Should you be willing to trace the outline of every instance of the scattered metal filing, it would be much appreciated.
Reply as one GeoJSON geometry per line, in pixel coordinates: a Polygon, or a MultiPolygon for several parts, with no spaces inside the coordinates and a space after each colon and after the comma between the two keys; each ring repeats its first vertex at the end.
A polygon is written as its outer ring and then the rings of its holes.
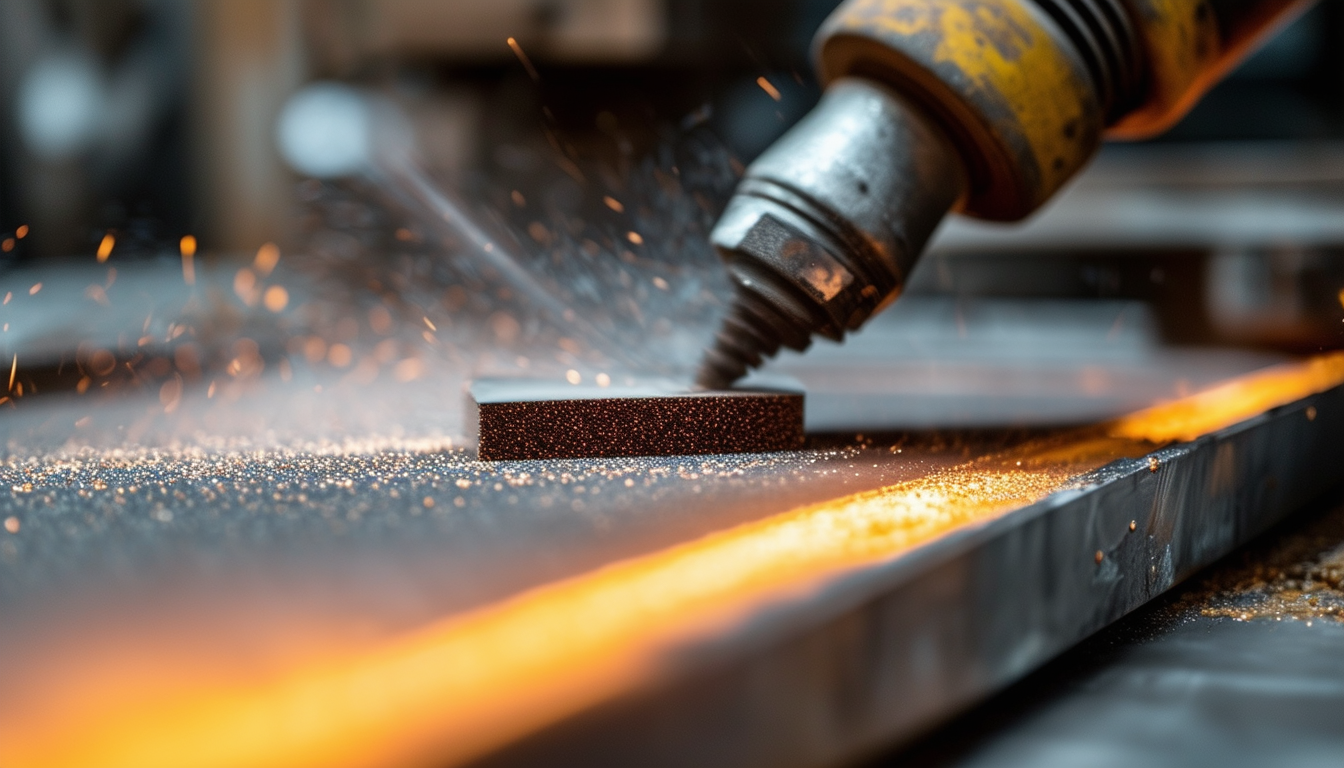
{"type": "Polygon", "coordinates": [[[672,385],[652,384],[632,386],[582,387],[543,381],[498,379],[477,381],[472,385],[468,402],[468,424],[476,424],[480,460],[505,460],[775,452],[800,448],[803,443],[804,396],[800,392],[735,390],[690,392],[672,385]]]}

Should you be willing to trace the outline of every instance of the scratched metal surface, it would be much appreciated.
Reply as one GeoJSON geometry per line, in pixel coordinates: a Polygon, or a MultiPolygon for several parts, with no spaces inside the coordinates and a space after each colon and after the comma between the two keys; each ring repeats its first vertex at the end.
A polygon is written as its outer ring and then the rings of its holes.
{"type": "MultiPolygon", "coordinates": [[[[23,643],[29,632],[74,603],[101,602],[154,613],[152,595],[209,595],[238,602],[295,603],[319,617],[363,616],[369,632],[389,633],[537,584],[803,504],[899,482],[963,460],[968,452],[1011,443],[1011,435],[971,444],[820,448],[772,454],[482,463],[447,438],[369,438],[286,447],[261,447],[245,439],[200,444],[166,426],[160,414],[144,424],[149,403],[99,409],[94,426],[72,427],[86,411],[74,400],[7,413],[8,456],[0,466],[0,519],[13,519],[17,532],[0,532],[0,604],[10,615],[35,617],[0,625],[0,642],[23,643]]],[[[215,413],[213,418],[239,417],[256,404],[245,401],[215,413]]],[[[184,424],[200,426],[187,404],[184,424]]]]}
{"type": "Polygon", "coordinates": [[[868,768],[1015,766],[1263,766],[1268,765],[1335,766],[1344,752],[1344,624],[1339,576],[1344,545],[1344,488],[1338,488],[1243,551],[1224,559],[1178,590],[1102,632],[1032,676],[909,748],[874,761],[868,768]]]}

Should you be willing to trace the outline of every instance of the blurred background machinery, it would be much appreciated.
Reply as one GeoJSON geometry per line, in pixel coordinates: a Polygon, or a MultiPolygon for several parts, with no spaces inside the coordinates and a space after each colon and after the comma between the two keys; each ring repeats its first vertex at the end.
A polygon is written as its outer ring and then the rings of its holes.
{"type": "MultiPolygon", "coordinates": [[[[251,251],[266,242],[296,243],[304,236],[294,174],[276,149],[276,121],[286,101],[308,81],[340,80],[383,95],[402,106],[429,174],[474,197],[493,189],[532,189],[563,204],[581,194],[572,187],[580,166],[608,168],[614,178],[681,132],[705,129],[745,164],[812,106],[818,94],[808,63],[809,36],[835,4],[829,0],[706,2],[695,0],[464,0],[447,5],[415,0],[294,0],[290,2],[17,0],[0,9],[0,119],[6,138],[0,158],[0,231],[30,225],[31,236],[10,244],[6,260],[62,258],[91,253],[105,233],[116,232],[121,253],[169,251],[188,232],[212,252],[251,251]]],[[[1336,279],[1344,178],[1344,58],[1333,41],[1344,31],[1344,10],[1325,2],[1301,17],[1221,85],[1180,125],[1157,141],[1109,148],[1067,195],[1023,229],[952,223],[909,288],[915,294],[1132,299],[1152,306],[1165,339],[1180,342],[1236,341],[1301,350],[1338,344],[1336,279]]]]}

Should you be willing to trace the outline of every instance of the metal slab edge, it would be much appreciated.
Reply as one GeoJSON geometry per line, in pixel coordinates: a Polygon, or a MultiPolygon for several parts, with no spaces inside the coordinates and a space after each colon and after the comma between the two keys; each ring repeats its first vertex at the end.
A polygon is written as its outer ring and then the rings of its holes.
{"type": "Polygon", "coordinates": [[[1004,687],[1218,559],[1331,486],[1344,474],[1344,387],[1335,387],[1196,440],[1155,451],[1156,472],[1145,459],[1117,461],[1093,473],[1079,490],[1065,491],[976,527],[964,529],[884,564],[846,574],[803,598],[769,608],[728,634],[681,653],[650,685],[532,735],[478,762],[482,765],[817,766],[848,762],[906,741],[1004,687]]]}

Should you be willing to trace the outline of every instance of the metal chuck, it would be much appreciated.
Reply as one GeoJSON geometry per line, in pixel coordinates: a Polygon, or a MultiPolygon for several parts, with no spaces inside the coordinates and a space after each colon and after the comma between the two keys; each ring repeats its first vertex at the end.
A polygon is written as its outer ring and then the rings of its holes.
{"type": "Polygon", "coordinates": [[[713,389],[726,387],[784,347],[803,351],[816,333],[837,342],[898,296],[909,272],[939,222],[961,196],[966,185],[961,159],[936,123],[892,90],[863,78],[845,78],[832,83],[818,106],[749,167],[710,238],[725,260],[738,293],[698,373],[697,385],[713,389]]]}

